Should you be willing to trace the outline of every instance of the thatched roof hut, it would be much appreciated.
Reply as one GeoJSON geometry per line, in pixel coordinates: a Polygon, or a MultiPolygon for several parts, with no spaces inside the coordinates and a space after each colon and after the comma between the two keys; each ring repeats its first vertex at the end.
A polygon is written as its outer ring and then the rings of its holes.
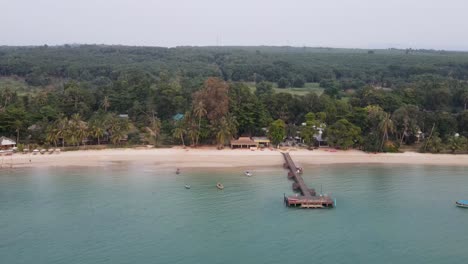
{"type": "Polygon", "coordinates": [[[231,140],[230,144],[232,149],[233,148],[238,147],[242,148],[244,147],[248,148],[253,147],[258,147],[258,143],[253,140],[249,137],[239,137],[239,139],[235,140],[231,140]]]}
{"type": "Polygon", "coordinates": [[[0,138],[0,148],[3,149],[8,149],[14,147],[15,147],[16,143],[15,141],[9,138],[3,136],[1,137],[0,138]]]}

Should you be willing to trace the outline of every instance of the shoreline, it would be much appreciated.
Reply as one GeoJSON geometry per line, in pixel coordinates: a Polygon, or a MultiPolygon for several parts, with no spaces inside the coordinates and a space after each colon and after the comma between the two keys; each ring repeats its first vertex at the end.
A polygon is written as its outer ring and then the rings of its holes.
{"type": "MultiPolygon", "coordinates": [[[[259,150],[253,151],[245,149],[232,149],[217,150],[212,148],[185,149],[174,147],[176,148],[146,149],[129,149],[82,150],[65,152],[58,154],[15,154],[11,156],[0,156],[2,169],[60,167],[77,167],[84,166],[88,167],[105,166],[122,163],[129,163],[141,165],[150,165],[161,169],[178,168],[228,168],[251,167],[281,167],[283,163],[283,158],[279,150],[259,150]]],[[[322,149],[310,151],[302,150],[290,150],[291,155],[295,162],[303,166],[314,165],[353,164],[380,164],[393,165],[398,164],[413,165],[468,166],[468,155],[458,154],[435,154],[410,152],[398,153],[381,153],[375,154],[354,150],[332,152],[322,149]]]]}

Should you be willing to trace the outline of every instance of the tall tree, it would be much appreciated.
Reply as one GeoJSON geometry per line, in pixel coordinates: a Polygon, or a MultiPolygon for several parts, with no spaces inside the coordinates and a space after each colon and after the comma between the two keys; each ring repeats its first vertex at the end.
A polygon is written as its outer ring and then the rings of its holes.
{"type": "Polygon", "coordinates": [[[107,96],[104,96],[102,103],[103,104],[101,104],[104,109],[105,112],[107,112],[107,111],[111,104],[110,105],[110,101],[109,96],[105,95],[107,96]]]}
{"type": "Polygon", "coordinates": [[[103,120],[99,119],[95,119],[90,122],[89,130],[89,134],[93,137],[97,139],[98,145],[100,145],[100,139],[104,136],[105,132],[105,128],[103,120]]]}
{"type": "Polygon", "coordinates": [[[383,150],[384,143],[389,140],[389,134],[394,133],[395,129],[395,127],[392,119],[391,118],[390,114],[386,113],[384,113],[383,117],[379,124],[379,128],[382,135],[381,151],[382,150],[383,150]]]}
{"type": "Polygon", "coordinates": [[[203,88],[199,91],[194,94],[194,98],[193,105],[196,106],[202,102],[207,114],[206,115],[210,122],[217,120],[226,115],[229,109],[228,85],[223,80],[216,78],[208,78],[205,82],[203,88]]]}
{"type": "Polygon", "coordinates": [[[206,116],[207,114],[207,110],[206,110],[204,102],[201,100],[199,101],[194,106],[194,107],[193,111],[196,118],[197,116],[198,120],[198,128],[196,138],[195,145],[198,145],[200,135],[201,131],[201,124],[202,118],[206,116]]]}
{"type": "Polygon", "coordinates": [[[182,146],[186,147],[185,146],[184,136],[185,136],[187,132],[185,128],[181,125],[179,124],[174,128],[172,133],[173,137],[181,140],[182,146]]]}
{"type": "Polygon", "coordinates": [[[149,141],[152,142],[155,147],[158,144],[159,138],[161,134],[161,122],[159,118],[155,116],[154,111],[153,114],[150,118],[149,123],[149,125],[145,127],[146,132],[147,130],[149,141]]]}
{"type": "Polygon", "coordinates": [[[215,134],[218,147],[218,149],[222,149],[225,145],[228,140],[232,139],[235,129],[236,131],[236,126],[232,123],[236,122],[232,120],[231,121],[229,117],[223,117],[213,125],[213,129],[215,134]]]}
{"type": "Polygon", "coordinates": [[[362,140],[361,133],[361,129],[351,123],[345,119],[340,119],[335,123],[327,128],[326,131],[327,140],[330,145],[336,147],[346,150],[355,145],[359,144],[362,140]]]}
{"type": "Polygon", "coordinates": [[[286,135],[286,125],[283,120],[279,119],[273,122],[272,122],[269,128],[268,133],[270,139],[272,143],[278,147],[279,143],[281,143],[284,139],[286,135]]]}

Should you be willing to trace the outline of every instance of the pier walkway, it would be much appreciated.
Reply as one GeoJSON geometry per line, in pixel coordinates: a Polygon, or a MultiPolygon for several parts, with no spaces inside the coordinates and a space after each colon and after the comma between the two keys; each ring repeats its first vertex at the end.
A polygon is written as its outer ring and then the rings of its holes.
{"type": "Polygon", "coordinates": [[[287,206],[291,206],[305,208],[330,208],[334,207],[334,203],[331,197],[321,195],[317,196],[314,189],[309,189],[305,183],[301,175],[302,173],[302,168],[298,168],[293,161],[289,153],[285,152],[281,152],[285,160],[284,167],[289,170],[288,177],[296,182],[293,185],[293,190],[301,192],[301,196],[298,195],[294,196],[284,196],[284,201],[287,206]]]}

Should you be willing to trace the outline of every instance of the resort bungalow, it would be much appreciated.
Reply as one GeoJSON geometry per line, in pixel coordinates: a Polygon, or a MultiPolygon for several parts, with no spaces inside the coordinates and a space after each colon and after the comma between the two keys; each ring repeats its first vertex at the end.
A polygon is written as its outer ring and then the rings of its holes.
{"type": "Polygon", "coordinates": [[[16,146],[16,142],[13,140],[3,136],[1,137],[0,138],[0,149],[3,150],[7,150],[11,149],[16,146]]]}
{"type": "Polygon", "coordinates": [[[314,136],[315,139],[318,147],[324,146],[328,146],[327,140],[323,138],[323,130],[325,130],[321,127],[320,126],[317,130],[318,132],[314,136]]]}
{"type": "Polygon", "coordinates": [[[252,137],[252,139],[254,142],[258,144],[258,146],[263,147],[263,146],[265,147],[269,147],[270,143],[270,140],[266,137],[252,137]]]}
{"type": "Polygon", "coordinates": [[[258,143],[249,137],[239,137],[239,139],[235,140],[231,140],[230,144],[231,148],[235,148],[237,147],[241,148],[245,147],[247,148],[254,147],[258,147],[258,143]]]}

